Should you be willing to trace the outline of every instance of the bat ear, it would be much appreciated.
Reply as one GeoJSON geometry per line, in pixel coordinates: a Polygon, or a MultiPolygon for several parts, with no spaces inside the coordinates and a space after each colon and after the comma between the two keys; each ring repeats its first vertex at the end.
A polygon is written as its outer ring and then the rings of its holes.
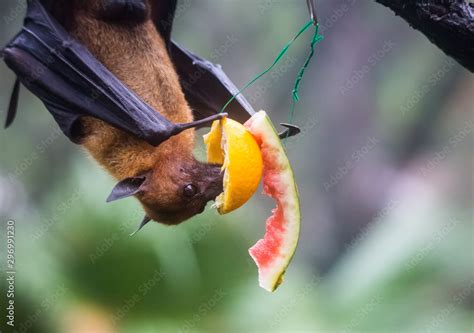
{"type": "Polygon", "coordinates": [[[118,183],[113,189],[111,193],[105,202],[110,202],[132,196],[138,193],[142,190],[142,186],[146,179],[146,176],[139,176],[137,177],[130,177],[123,180],[118,183]]]}

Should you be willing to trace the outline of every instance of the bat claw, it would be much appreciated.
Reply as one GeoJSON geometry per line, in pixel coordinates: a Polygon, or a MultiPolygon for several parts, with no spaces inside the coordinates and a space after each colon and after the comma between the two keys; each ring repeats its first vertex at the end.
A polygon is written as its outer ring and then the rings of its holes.
{"type": "Polygon", "coordinates": [[[296,135],[300,133],[301,131],[299,127],[295,125],[286,123],[280,123],[280,125],[286,127],[286,128],[283,132],[279,133],[279,138],[282,139],[288,138],[296,135]]]}
{"type": "Polygon", "coordinates": [[[149,217],[145,215],[145,216],[141,222],[137,230],[130,234],[131,238],[133,236],[144,227],[147,223],[151,221],[151,217],[150,219],[149,217]]]}
{"type": "Polygon", "coordinates": [[[314,25],[316,25],[318,24],[318,20],[317,18],[315,1],[313,0],[307,0],[307,4],[311,20],[312,20],[314,25]]]}

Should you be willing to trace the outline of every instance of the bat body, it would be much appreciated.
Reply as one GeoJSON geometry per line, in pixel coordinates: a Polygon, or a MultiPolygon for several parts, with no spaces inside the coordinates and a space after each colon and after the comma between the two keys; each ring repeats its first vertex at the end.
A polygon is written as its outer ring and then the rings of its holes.
{"type": "MultiPolygon", "coordinates": [[[[156,147],[139,138],[92,117],[85,117],[80,121],[85,135],[81,143],[101,165],[119,180],[145,175],[144,183],[140,183],[140,191],[135,194],[143,204],[148,217],[160,222],[173,224],[184,220],[202,211],[208,201],[213,199],[222,189],[222,178],[218,167],[197,162],[193,155],[194,141],[194,129],[189,129],[166,140],[156,147]],[[185,187],[196,189],[197,193],[186,196],[185,187]]],[[[96,0],[94,4],[86,2],[81,5],[77,4],[70,33],[80,42],[121,81],[149,105],[172,123],[189,123],[193,121],[193,115],[182,90],[176,73],[167,51],[165,42],[158,32],[150,18],[149,9],[145,7],[144,12],[131,10],[126,24],[122,23],[121,11],[116,18],[106,11],[107,20],[100,16],[101,7],[96,0]]]]}
{"type": "MultiPolygon", "coordinates": [[[[193,116],[182,92],[178,78],[167,52],[165,43],[149,18],[145,17],[142,21],[136,21],[131,17],[133,24],[111,23],[100,18],[98,1],[86,1],[78,5],[70,22],[72,28],[69,32],[79,41],[109,70],[123,83],[138,95],[142,100],[167,119],[174,123],[187,123],[193,121],[193,116]]],[[[170,164],[182,159],[191,159],[194,145],[194,130],[190,129],[168,139],[156,147],[139,138],[112,126],[94,117],[84,117],[81,121],[84,134],[81,144],[118,180],[137,175],[155,168],[159,168],[164,180],[169,178],[167,170],[173,170],[177,167],[170,164]]]]}
{"type": "MultiPolygon", "coordinates": [[[[214,199],[222,190],[222,176],[219,166],[199,162],[193,157],[194,127],[205,125],[221,117],[220,108],[238,91],[221,68],[183,48],[170,39],[176,0],[28,0],[28,9],[23,29],[3,50],[5,62],[18,75],[7,116],[7,127],[15,118],[20,81],[42,100],[68,138],[81,145],[112,175],[120,181],[107,199],[110,201],[134,195],[141,201],[146,213],[142,225],[151,219],[168,224],[179,223],[203,211],[207,202],[214,199]],[[196,73],[200,73],[200,79],[194,80],[196,73]]],[[[233,118],[243,122],[255,112],[243,96],[239,95],[226,109],[233,118]]]]}
{"type": "MultiPolygon", "coordinates": [[[[193,127],[209,121],[202,118],[193,123],[193,114],[181,88],[178,76],[169,55],[169,29],[160,30],[155,23],[156,15],[166,15],[167,11],[151,2],[143,1],[76,0],[67,2],[30,0],[24,28],[4,50],[5,61],[17,74],[21,82],[41,98],[64,132],[72,141],[79,143],[112,175],[120,181],[109,196],[108,201],[135,195],[141,201],[146,213],[145,222],[151,219],[168,224],[179,223],[203,211],[207,202],[214,199],[222,190],[222,177],[219,166],[200,163],[193,157],[194,137],[193,127]]],[[[14,119],[15,108],[9,107],[9,122],[14,119]]],[[[14,96],[19,93],[16,85],[14,96]]]]}

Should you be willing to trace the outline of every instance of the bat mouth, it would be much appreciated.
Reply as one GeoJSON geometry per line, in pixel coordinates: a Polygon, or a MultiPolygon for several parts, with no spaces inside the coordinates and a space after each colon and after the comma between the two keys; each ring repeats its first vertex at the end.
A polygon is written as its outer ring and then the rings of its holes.
{"type": "Polygon", "coordinates": [[[210,165],[210,170],[209,175],[207,181],[208,185],[204,191],[205,197],[207,201],[205,202],[211,201],[215,201],[216,197],[223,192],[223,178],[224,174],[221,170],[221,165],[210,165]]]}
{"type": "Polygon", "coordinates": [[[186,221],[194,216],[198,215],[204,212],[206,205],[206,201],[198,206],[183,208],[176,210],[170,211],[153,209],[152,207],[145,207],[146,214],[154,220],[161,223],[168,225],[176,225],[186,221]]]}

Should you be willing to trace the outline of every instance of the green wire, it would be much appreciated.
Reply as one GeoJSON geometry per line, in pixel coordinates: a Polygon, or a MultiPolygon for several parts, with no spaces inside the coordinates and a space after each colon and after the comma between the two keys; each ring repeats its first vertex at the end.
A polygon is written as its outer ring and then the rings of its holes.
{"type": "Polygon", "coordinates": [[[300,100],[298,94],[301,82],[305,72],[314,54],[315,47],[317,43],[318,43],[324,39],[324,37],[318,34],[319,28],[319,24],[316,24],[314,34],[312,38],[310,46],[310,50],[305,62],[298,73],[296,78],[294,87],[292,91],[292,99],[293,99],[288,122],[291,123],[293,122],[296,103],[300,100]]]}
{"type": "MultiPolygon", "coordinates": [[[[319,24],[316,24],[314,33],[310,45],[310,51],[303,65],[298,72],[292,92],[292,103],[288,120],[289,124],[293,123],[296,104],[299,100],[299,95],[298,95],[301,83],[306,70],[307,69],[314,54],[316,44],[323,40],[323,36],[319,35],[319,24]]],[[[311,26],[315,23],[311,20],[305,24],[295,36],[284,47],[277,56],[272,64],[250,81],[227,101],[220,111],[221,114],[234,99],[260,78],[276,66],[281,59],[287,52],[291,46],[298,38],[302,34],[311,26]]],[[[289,132],[283,140],[284,142],[288,138],[289,132]]]]}
{"type": "Polygon", "coordinates": [[[242,88],[228,100],[226,104],[221,109],[220,113],[222,113],[233,100],[244,91],[251,85],[260,78],[271,70],[281,59],[286,53],[290,47],[300,35],[304,33],[312,24],[313,26],[313,21],[311,20],[305,24],[292,40],[289,41],[280,52],[274,61],[272,65],[271,65],[251,80],[242,88]]]}

